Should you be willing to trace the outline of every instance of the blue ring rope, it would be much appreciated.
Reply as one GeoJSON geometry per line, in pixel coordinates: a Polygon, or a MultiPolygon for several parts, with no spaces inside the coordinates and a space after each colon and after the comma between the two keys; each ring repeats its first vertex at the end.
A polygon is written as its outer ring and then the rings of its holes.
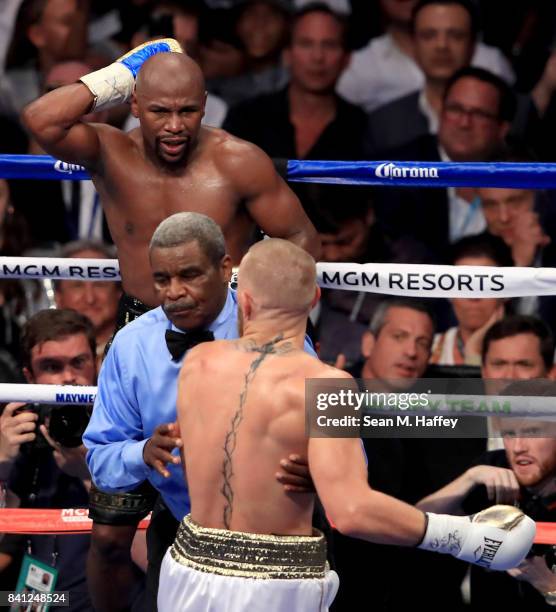
{"type": "MultiPolygon", "coordinates": [[[[332,184],[413,187],[494,187],[544,189],[556,188],[556,164],[542,163],[454,163],[450,162],[334,161],[289,160],[287,166],[287,177],[289,181],[332,184]]],[[[0,177],[10,179],[79,180],[90,178],[88,173],[80,166],[60,161],[48,156],[10,155],[0,155],[0,177]]]]}

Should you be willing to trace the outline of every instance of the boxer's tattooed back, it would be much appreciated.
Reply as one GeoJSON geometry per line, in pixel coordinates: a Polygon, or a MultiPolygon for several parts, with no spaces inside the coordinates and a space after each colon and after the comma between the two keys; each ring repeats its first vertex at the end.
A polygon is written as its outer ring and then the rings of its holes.
{"type": "Polygon", "coordinates": [[[267,343],[259,346],[253,341],[235,345],[238,350],[249,352],[260,353],[251,364],[249,369],[245,376],[244,385],[239,398],[239,407],[231,419],[229,431],[226,433],[224,447],[224,459],[222,468],[223,482],[221,492],[226,501],[223,513],[223,521],[226,529],[230,529],[233,506],[234,493],[231,482],[233,475],[233,456],[237,443],[237,436],[240,425],[243,419],[243,412],[250,383],[252,382],[258,368],[268,355],[281,355],[291,352],[294,348],[291,342],[284,343],[281,347],[276,346],[283,338],[282,333],[267,343]]]}

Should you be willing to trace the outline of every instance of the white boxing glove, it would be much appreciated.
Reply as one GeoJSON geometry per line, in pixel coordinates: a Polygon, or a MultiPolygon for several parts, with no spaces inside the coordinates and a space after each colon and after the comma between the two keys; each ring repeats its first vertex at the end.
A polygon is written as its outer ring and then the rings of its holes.
{"type": "Polygon", "coordinates": [[[424,538],[418,547],[426,550],[449,554],[459,559],[493,570],[503,571],[516,567],[525,557],[531,549],[536,531],[536,526],[534,521],[517,508],[504,505],[495,505],[472,516],[465,517],[427,513],[428,522],[424,538]]]}
{"type": "Polygon", "coordinates": [[[176,40],[168,38],[150,41],[138,46],[111,64],[101,69],[83,76],[79,80],[86,85],[95,98],[92,109],[96,111],[111,107],[129,100],[133,91],[137,74],[143,63],[150,57],[156,54],[169,52],[184,53],[176,40]]]}

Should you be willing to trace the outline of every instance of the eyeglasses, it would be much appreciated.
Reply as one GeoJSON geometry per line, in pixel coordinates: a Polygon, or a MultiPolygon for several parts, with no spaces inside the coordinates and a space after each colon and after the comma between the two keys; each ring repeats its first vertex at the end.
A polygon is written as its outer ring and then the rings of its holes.
{"type": "Polygon", "coordinates": [[[455,102],[453,103],[446,103],[443,109],[445,113],[449,115],[454,119],[461,119],[464,117],[468,117],[474,121],[486,123],[493,121],[499,121],[499,117],[495,114],[476,108],[469,108],[455,102]]]}

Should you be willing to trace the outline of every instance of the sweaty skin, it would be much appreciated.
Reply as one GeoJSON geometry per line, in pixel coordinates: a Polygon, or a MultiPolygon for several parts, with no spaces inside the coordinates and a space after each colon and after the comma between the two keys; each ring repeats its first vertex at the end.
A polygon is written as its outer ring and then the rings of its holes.
{"type": "Polygon", "coordinates": [[[182,458],[190,495],[192,519],[202,526],[263,534],[296,535],[311,535],[314,495],[286,493],[274,477],[276,466],[282,457],[294,453],[308,460],[317,491],[332,522],[343,532],[377,542],[404,545],[416,544],[424,532],[423,514],[411,506],[370,489],[367,484],[367,472],[359,439],[305,438],[305,378],[340,378],[349,376],[302,352],[297,344],[278,335],[262,344],[246,338],[235,341],[218,341],[202,344],[189,352],[180,375],[178,394],[178,418],[183,440],[182,458]]]}
{"type": "Polygon", "coordinates": [[[268,235],[291,240],[317,257],[321,248],[317,235],[295,195],[277,174],[269,157],[253,144],[235,138],[222,130],[201,126],[206,96],[203,78],[197,65],[185,55],[176,53],[161,53],[147,60],[139,73],[131,111],[140,119],[141,127],[127,133],[108,125],[82,123],[79,119],[91,110],[94,96],[82,82],[61,87],[31,103],[22,113],[24,123],[43,148],[54,157],[82,165],[89,171],[102,202],[112,237],[117,247],[124,290],[152,307],[158,304],[152,287],[148,257],[148,244],[155,229],[162,220],[176,212],[191,211],[203,213],[213,218],[221,227],[234,263],[238,263],[251,242],[256,224],[268,235]]]}

